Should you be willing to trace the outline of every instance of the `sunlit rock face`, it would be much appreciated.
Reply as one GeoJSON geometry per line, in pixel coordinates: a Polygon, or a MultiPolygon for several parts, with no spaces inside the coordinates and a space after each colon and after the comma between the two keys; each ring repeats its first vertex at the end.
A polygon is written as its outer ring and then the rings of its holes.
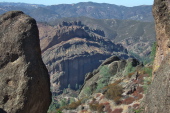
{"type": "Polygon", "coordinates": [[[170,68],[169,70],[170,66],[170,12],[169,14],[170,8],[170,1],[168,0],[155,0],[154,3],[153,9],[153,13],[155,20],[156,25],[157,41],[157,47],[156,56],[154,62],[153,82],[152,83],[150,87],[148,88],[148,92],[147,92],[143,107],[143,113],[169,113],[170,111],[170,68]]]}
{"type": "Polygon", "coordinates": [[[170,50],[170,36],[169,38],[170,34],[170,21],[169,23],[170,17],[169,13],[170,9],[170,1],[168,0],[155,0],[154,2],[153,9],[153,13],[155,21],[156,34],[157,46],[157,50],[155,59],[154,64],[154,71],[156,71],[159,67],[164,58],[166,58],[166,57],[170,50]]]}

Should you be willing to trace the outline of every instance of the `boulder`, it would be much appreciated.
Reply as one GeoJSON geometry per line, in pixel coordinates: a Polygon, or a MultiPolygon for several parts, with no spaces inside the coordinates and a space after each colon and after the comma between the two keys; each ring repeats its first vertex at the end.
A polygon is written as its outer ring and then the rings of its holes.
{"type": "Polygon", "coordinates": [[[11,113],[46,113],[51,102],[50,83],[48,72],[42,60],[41,55],[39,36],[39,32],[36,23],[34,19],[26,15],[20,11],[10,11],[0,16],[0,73],[0,111],[11,113]]]}
{"type": "Polygon", "coordinates": [[[169,47],[170,35],[170,1],[168,0],[154,0],[153,11],[153,13],[156,25],[156,31],[157,37],[156,35],[157,42],[156,55],[154,61],[153,70],[153,74],[152,79],[153,79],[152,83],[148,89],[145,99],[143,103],[143,109],[144,107],[143,113],[170,113],[170,68],[170,51],[169,47]]]}

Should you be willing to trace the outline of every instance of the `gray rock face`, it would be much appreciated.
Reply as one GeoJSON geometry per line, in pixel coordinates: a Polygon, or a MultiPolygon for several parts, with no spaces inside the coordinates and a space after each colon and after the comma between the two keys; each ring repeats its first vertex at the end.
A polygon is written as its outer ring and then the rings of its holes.
{"type": "Polygon", "coordinates": [[[48,72],[45,66],[42,61],[41,57],[41,53],[39,41],[39,35],[37,26],[36,21],[32,18],[24,14],[20,11],[10,11],[0,16],[0,73],[0,110],[9,113],[46,113],[50,104],[51,100],[50,85],[48,72]]]}

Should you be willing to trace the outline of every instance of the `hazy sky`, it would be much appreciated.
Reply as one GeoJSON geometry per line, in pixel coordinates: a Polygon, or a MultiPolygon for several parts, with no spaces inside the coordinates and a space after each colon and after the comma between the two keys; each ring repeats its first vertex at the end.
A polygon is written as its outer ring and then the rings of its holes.
{"type": "Polygon", "coordinates": [[[0,2],[22,2],[26,3],[39,4],[49,5],[64,4],[62,3],[68,4],[82,2],[86,2],[90,1],[100,3],[106,3],[119,5],[130,6],[146,5],[152,5],[154,0],[0,0],[0,2]]]}

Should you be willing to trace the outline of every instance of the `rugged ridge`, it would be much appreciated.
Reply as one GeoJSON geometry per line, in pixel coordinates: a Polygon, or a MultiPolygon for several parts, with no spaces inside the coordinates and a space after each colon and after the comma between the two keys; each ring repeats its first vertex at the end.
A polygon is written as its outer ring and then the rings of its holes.
{"type": "Polygon", "coordinates": [[[154,16],[156,25],[157,43],[156,56],[154,62],[153,82],[152,83],[148,90],[144,103],[144,113],[169,113],[170,111],[170,81],[169,83],[170,77],[170,73],[169,69],[170,65],[169,58],[170,60],[170,45],[169,47],[170,41],[170,37],[169,39],[170,33],[170,22],[169,24],[170,18],[170,12],[169,14],[170,8],[169,10],[170,5],[170,1],[168,0],[156,0],[154,1],[153,12],[154,16]]]}
{"type": "MultiPolygon", "coordinates": [[[[105,35],[103,31],[95,29],[92,29],[84,25],[79,21],[80,22],[63,22],[57,26],[51,27],[49,25],[45,25],[39,24],[40,35],[41,39],[41,47],[43,51],[43,59],[48,68],[50,74],[52,87],[56,90],[59,89],[63,90],[64,88],[68,88],[68,84],[72,89],[75,89],[76,84],[79,85],[83,84],[85,76],[85,74],[91,71],[96,68],[101,64],[101,60],[104,60],[109,57],[113,54],[120,55],[118,56],[128,58],[127,51],[121,44],[115,44],[111,41],[107,39],[104,38],[105,35]],[[44,32],[46,28],[52,29],[45,33],[44,32]]],[[[52,91],[55,92],[57,91],[52,91]]]]}
{"type": "Polygon", "coordinates": [[[51,102],[50,83],[48,72],[43,62],[42,62],[40,46],[39,35],[38,29],[36,23],[34,19],[26,15],[20,11],[10,11],[0,16],[0,73],[0,110],[9,113],[46,113],[51,102]]]}
{"type": "Polygon", "coordinates": [[[56,25],[61,22],[64,21],[70,22],[71,21],[80,21],[85,25],[91,28],[96,29],[100,29],[104,31],[105,35],[105,37],[110,39],[116,43],[120,43],[130,52],[137,58],[141,60],[149,60],[148,58],[151,51],[151,45],[155,42],[156,36],[155,30],[154,26],[155,26],[154,22],[143,22],[131,20],[126,20],[108,19],[97,19],[85,17],[79,17],[75,18],[71,17],[73,18],[66,18],[58,19],[52,22],[50,22],[50,25],[56,25]]]}
{"type": "Polygon", "coordinates": [[[92,18],[101,19],[115,19],[130,20],[149,21],[153,21],[152,13],[151,12],[152,6],[148,5],[146,5],[131,7],[120,6],[112,4],[101,3],[87,2],[82,2],[75,4],[61,4],[57,5],[45,6],[36,4],[32,4],[14,3],[8,3],[0,2],[0,14],[4,13],[5,11],[14,10],[21,10],[25,12],[27,14],[33,17],[38,21],[45,22],[49,22],[59,18],[70,17],[77,17],[84,16],[92,18]]]}

